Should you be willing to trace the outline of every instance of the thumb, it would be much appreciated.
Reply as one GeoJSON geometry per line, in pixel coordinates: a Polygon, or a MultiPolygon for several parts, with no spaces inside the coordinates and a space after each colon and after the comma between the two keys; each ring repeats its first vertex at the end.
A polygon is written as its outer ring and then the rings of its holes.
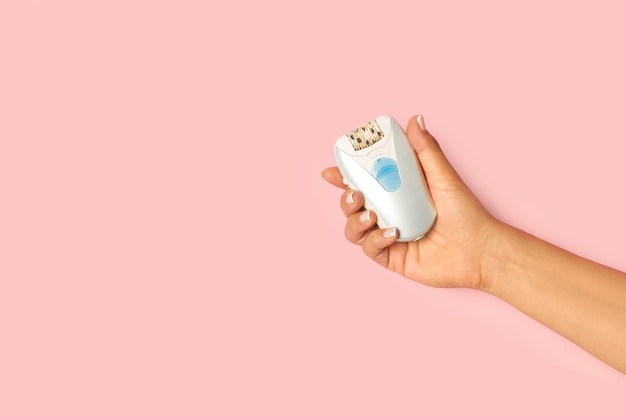
{"type": "Polygon", "coordinates": [[[445,156],[437,140],[426,130],[424,125],[423,116],[419,115],[410,119],[406,131],[408,139],[416,153],[425,175],[429,188],[449,188],[458,182],[462,182],[460,178],[445,156]]]}

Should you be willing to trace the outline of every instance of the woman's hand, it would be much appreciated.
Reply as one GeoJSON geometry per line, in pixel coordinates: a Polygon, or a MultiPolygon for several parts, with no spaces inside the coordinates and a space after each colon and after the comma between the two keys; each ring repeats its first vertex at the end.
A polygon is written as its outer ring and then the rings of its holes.
{"type": "MultiPolygon", "coordinates": [[[[341,207],[347,218],[345,233],[348,240],[363,247],[364,252],[381,265],[423,284],[439,287],[466,287],[480,289],[496,296],[565,337],[621,372],[626,371],[626,274],[578,256],[529,234],[494,219],[487,212],[449,164],[436,141],[423,127],[423,119],[411,118],[407,130],[407,135],[420,161],[438,213],[434,226],[422,240],[406,243],[396,242],[396,229],[379,230],[375,225],[377,215],[363,210],[363,197],[357,192],[345,190],[341,200],[341,207]]],[[[322,176],[330,183],[344,189],[341,174],[334,166],[323,171],[322,176]]]]}

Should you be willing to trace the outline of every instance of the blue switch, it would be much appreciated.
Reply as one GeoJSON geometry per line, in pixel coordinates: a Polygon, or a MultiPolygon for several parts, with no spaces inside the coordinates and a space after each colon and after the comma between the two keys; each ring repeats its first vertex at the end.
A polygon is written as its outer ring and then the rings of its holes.
{"type": "Polygon", "coordinates": [[[400,188],[401,182],[396,162],[392,158],[383,157],[385,158],[380,158],[375,161],[372,167],[372,172],[377,181],[382,185],[385,190],[392,192],[397,190],[400,188]]]}

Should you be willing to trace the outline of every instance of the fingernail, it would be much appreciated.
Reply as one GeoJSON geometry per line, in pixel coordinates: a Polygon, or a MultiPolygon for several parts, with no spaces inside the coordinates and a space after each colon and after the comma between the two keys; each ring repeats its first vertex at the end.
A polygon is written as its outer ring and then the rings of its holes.
{"type": "Polygon", "coordinates": [[[370,220],[370,210],[365,210],[360,216],[360,221],[362,222],[366,222],[370,220]]]}
{"type": "Polygon", "coordinates": [[[346,200],[348,204],[353,204],[354,202],[354,191],[352,191],[347,195],[346,200]]]}
{"type": "Polygon", "coordinates": [[[424,131],[426,130],[425,127],[424,119],[422,115],[421,114],[417,116],[417,122],[421,130],[424,131]]]}
{"type": "Polygon", "coordinates": [[[387,238],[392,238],[396,236],[397,232],[397,228],[393,227],[385,230],[383,234],[383,237],[389,239],[387,238]]]}

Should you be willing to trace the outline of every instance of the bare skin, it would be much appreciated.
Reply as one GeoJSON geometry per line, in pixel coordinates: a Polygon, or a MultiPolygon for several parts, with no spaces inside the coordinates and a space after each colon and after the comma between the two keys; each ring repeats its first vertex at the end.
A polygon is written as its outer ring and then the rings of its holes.
{"type": "Polygon", "coordinates": [[[481,290],[496,296],[562,335],[621,372],[626,373],[626,274],[580,257],[497,220],[490,215],[450,165],[437,142],[426,129],[421,129],[416,117],[410,119],[406,132],[421,164],[438,213],[435,224],[425,237],[415,242],[396,242],[397,234],[394,229],[380,230],[376,225],[376,213],[364,210],[362,194],[346,189],[337,167],[326,168],[322,173],[323,179],[344,190],[339,204],[347,218],[345,234],[349,241],[361,246],[365,254],[384,267],[417,282],[434,287],[465,287],[481,290]]]}

